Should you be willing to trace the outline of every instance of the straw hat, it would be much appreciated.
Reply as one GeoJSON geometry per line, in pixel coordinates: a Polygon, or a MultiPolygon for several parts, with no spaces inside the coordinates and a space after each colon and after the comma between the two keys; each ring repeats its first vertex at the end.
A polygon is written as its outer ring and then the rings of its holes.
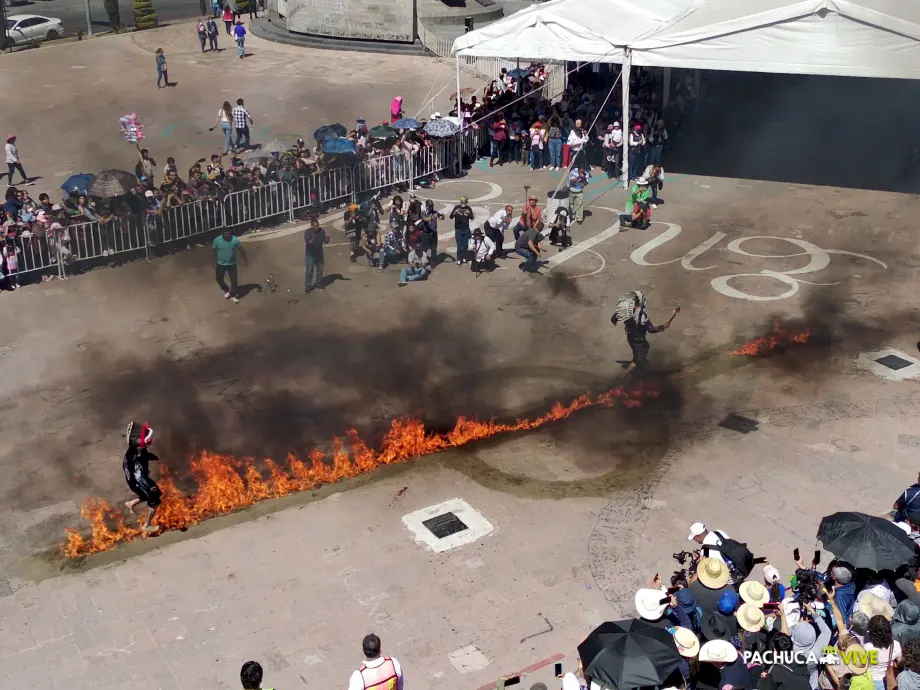
{"type": "Polygon", "coordinates": [[[635,603],[637,611],[641,618],[648,620],[657,620],[662,617],[668,604],[659,602],[668,600],[666,594],[659,589],[643,588],[638,590],[635,596],[635,603]]]}
{"type": "Polygon", "coordinates": [[[860,599],[857,606],[858,610],[864,613],[870,618],[876,615],[881,615],[890,621],[893,615],[893,610],[889,603],[872,593],[864,593],[860,599]]]}
{"type": "Polygon", "coordinates": [[[868,669],[868,654],[862,645],[856,644],[847,647],[847,658],[843,663],[851,673],[858,676],[865,674],[868,669]]]}
{"type": "Polygon", "coordinates": [[[724,586],[729,582],[730,578],[729,572],[727,566],[723,561],[713,558],[704,558],[699,561],[697,572],[699,581],[706,587],[710,589],[718,589],[724,586]]]}
{"type": "Polygon", "coordinates": [[[730,663],[736,661],[738,657],[738,653],[734,646],[729,642],[724,640],[710,640],[700,647],[699,662],[730,663]]]}
{"type": "Polygon", "coordinates": [[[765,621],[765,615],[761,609],[755,604],[751,603],[745,603],[741,605],[736,613],[736,617],[740,626],[745,630],[751,632],[758,632],[763,628],[765,621]]]}
{"type": "Polygon", "coordinates": [[[739,593],[742,599],[746,603],[753,604],[760,607],[769,602],[770,598],[767,588],[759,582],[755,581],[744,581],[739,588],[739,593]]]}
{"type": "Polygon", "coordinates": [[[680,655],[687,658],[693,658],[698,655],[701,647],[699,640],[693,631],[684,627],[674,627],[674,640],[680,655]]]}

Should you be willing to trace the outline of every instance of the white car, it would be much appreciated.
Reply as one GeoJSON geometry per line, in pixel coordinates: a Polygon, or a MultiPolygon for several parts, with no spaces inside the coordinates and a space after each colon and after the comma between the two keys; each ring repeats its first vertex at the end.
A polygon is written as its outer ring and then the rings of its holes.
{"type": "Polygon", "coordinates": [[[6,22],[7,35],[12,42],[17,45],[28,43],[33,40],[54,40],[64,35],[64,29],[60,19],[36,15],[8,15],[6,22]]]}

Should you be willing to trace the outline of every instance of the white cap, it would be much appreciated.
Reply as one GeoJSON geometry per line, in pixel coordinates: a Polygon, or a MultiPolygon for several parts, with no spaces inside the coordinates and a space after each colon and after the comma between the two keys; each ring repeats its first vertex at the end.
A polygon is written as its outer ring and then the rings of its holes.
{"type": "Polygon", "coordinates": [[[705,525],[700,522],[695,522],[690,527],[690,532],[688,537],[688,541],[693,541],[695,537],[701,535],[707,531],[705,525]]]}
{"type": "Polygon", "coordinates": [[[154,194],[151,190],[147,190],[145,193],[145,197],[150,198],[154,196],[154,194]]]}

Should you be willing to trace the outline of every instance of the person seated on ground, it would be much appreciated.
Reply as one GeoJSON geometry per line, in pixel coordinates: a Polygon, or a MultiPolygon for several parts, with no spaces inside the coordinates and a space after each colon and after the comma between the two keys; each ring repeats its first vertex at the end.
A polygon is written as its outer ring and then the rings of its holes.
{"type": "Polygon", "coordinates": [[[407,261],[407,266],[402,269],[398,285],[404,287],[407,283],[426,279],[429,273],[429,261],[427,252],[420,243],[416,243],[408,254],[407,261]]]}
{"type": "Polygon", "coordinates": [[[664,171],[661,165],[653,164],[649,164],[641,177],[648,180],[650,192],[650,202],[652,209],[657,208],[657,205],[664,202],[658,196],[658,192],[663,189],[664,179],[664,171]]]}
{"type": "Polygon", "coordinates": [[[627,199],[626,213],[620,216],[621,226],[629,226],[638,229],[647,229],[650,225],[651,211],[649,203],[650,194],[648,180],[643,177],[639,177],[636,181],[627,199]]]}
{"type": "Polygon", "coordinates": [[[379,261],[379,269],[382,270],[389,264],[395,264],[400,263],[404,254],[403,245],[403,241],[400,233],[395,228],[391,226],[387,231],[383,239],[379,261]]]}
{"type": "Polygon", "coordinates": [[[543,228],[542,223],[538,223],[537,227],[531,228],[520,234],[515,243],[515,252],[525,259],[525,263],[520,266],[521,270],[525,272],[538,273],[542,263],[539,259],[543,251],[541,244],[544,238],[540,230],[543,228]]]}
{"type": "Polygon", "coordinates": [[[497,248],[496,244],[493,239],[483,233],[482,228],[475,228],[472,235],[471,242],[471,251],[473,256],[472,267],[473,272],[478,273],[483,270],[491,270],[495,268],[494,260],[496,256],[497,248]]]}
{"type": "Polygon", "coordinates": [[[564,206],[559,206],[556,210],[555,217],[550,226],[550,244],[564,249],[572,244],[570,233],[571,223],[571,217],[568,208],[564,206]]]}
{"type": "Polygon", "coordinates": [[[520,217],[513,230],[515,240],[517,240],[522,233],[528,230],[535,228],[537,224],[542,222],[543,214],[541,207],[537,203],[538,199],[536,194],[530,193],[527,204],[523,207],[520,217]]]}

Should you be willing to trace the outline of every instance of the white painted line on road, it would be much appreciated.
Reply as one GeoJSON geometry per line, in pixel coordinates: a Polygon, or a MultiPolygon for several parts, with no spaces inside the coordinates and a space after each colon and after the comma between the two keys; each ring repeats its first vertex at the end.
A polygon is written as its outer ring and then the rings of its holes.
{"type": "Polygon", "coordinates": [[[558,254],[554,255],[548,260],[547,264],[551,269],[576,256],[588,250],[606,240],[614,236],[620,232],[620,228],[619,223],[599,233],[593,237],[583,241],[558,254]]]}

